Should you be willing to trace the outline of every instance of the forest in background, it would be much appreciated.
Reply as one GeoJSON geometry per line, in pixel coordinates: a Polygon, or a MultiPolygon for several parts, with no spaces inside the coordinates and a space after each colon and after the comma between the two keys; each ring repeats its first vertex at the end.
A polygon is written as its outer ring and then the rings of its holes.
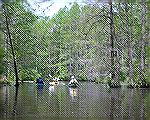
{"type": "Polygon", "coordinates": [[[91,81],[95,81],[99,83],[109,83],[109,85],[118,87],[123,82],[132,85],[145,86],[145,84],[150,83],[150,65],[149,67],[150,59],[150,35],[149,33],[150,25],[149,21],[150,17],[150,1],[142,0],[138,2],[131,2],[127,0],[123,2],[113,2],[110,0],[106,3],[100,4],[90,4],[90,0],[85,6],[81,6],[75,1],[70,9],[66,7],[62,8],[52,17],[40,17],[32,13],[30,6],[25,1],[17,0],[19,1],[10,2],[6,1],[1,3],[1,7],[0,16],[1,14],[0,25],[1,29],[0,34],[0,73],[2,77],[5,75],[8,81],[18,81],[35,80],[39,77],[43,77],[46,81],[54,77],[58,77],[62,80],[69,80],[73,74],[78,80],[91,81]]]}

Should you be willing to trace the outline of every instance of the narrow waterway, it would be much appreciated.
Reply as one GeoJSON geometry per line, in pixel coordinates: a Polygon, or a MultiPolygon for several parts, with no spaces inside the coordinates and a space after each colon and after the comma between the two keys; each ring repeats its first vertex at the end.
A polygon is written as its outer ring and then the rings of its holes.
{"type": "Polygon", "coordinates": [[[43,86],[38,86],[32,83],[25,83],[21,85],[17,91],[14,86],[0,86],[0,120],[125,120],[149,120],[150,116],[150,89],[128,89],[125,87],[114,89],[116,88],[110,89],[108,86],[104,85],[87,82],[82,82],[79,88],[74,89],[70,88],[66,85],[51,86],[47,83],[43,86]]]}

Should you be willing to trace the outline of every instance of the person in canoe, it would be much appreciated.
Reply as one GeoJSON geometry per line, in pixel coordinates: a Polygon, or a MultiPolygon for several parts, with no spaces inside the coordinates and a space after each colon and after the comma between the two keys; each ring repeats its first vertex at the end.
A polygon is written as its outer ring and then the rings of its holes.
{"type": "Polygon", "coordinates": [[[76,80],[74,76],[72,76],[70,81],[68,85],[70,87],[78,87],[79,85],[78,81],[76,80]]]}
{"type": "Polygon", "coordinates": [[[36,81],[37,84],[44,84],[44,82],[42,78],[40,76],[36,81]]]}
{"type": "Polygon", "coordinates": [[[54,85],[58,85],[59,84],[59,80],[61,79],[54,77],[56,78],[51,79],[53,80],[48,83],[53,86],[54,85]]]}

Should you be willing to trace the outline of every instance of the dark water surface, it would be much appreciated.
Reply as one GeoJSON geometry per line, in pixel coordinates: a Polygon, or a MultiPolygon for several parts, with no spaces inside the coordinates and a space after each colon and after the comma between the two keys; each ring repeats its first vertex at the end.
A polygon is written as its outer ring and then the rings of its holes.
{"type": "Polygon", "coordinates": [[[111,89],[107,86],[93,83],[83,82],[80,88],[74,89],[69,88],[65,85],[54,86],[50,86],[47,84],[43,86],[37,86],[36,84],[26,83],[20,86],[17,91],[14,86],[0,86],[0,120],[150,120],[150,89],[128,89],[125,87],[115,89],[111,89]]]}

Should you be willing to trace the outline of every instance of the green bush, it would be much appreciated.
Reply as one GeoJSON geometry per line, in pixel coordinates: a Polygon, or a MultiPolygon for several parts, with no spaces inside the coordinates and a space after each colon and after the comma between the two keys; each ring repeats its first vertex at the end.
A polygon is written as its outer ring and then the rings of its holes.
{"type": "Polygon", "coordinates": [[[4,71],[4,67],[0,62],[0,75],[2,75],[4,71]]]}
{"type": "Polygon", "coordinates": [[[148,67],[145,71],[144,77],[146,82],[150,85],[150,76],[149,69],[148,67]]]}
{"type": "Polygon", "coordinates": [[[2,48],[0,48],[0,75],[3,74],[4,70],[3,60],[4,52],[2,48]]]}
{"type": "Polygon", "coordinates": [[[68,80],[69,79],[69,75],[67,71],[67,68],[65,66],[61,65],[59,68],[59,75],[55,77],[61,78],[59,79],[63,80],[68,80]]]}
{"type": "Polygon", "coordinates": [[[14,81],[15,80],[15,76],[13,72],[11,71],[9,71],[7,77],[8,81],[14,81]]]}
{"type": "Polygon", "coordinates": [[[39,77],[40,77],[42,76],[38,73],[39,72],[33,69],[22,69],[19,74],[21,80],[24,81],[33,81],[37,79],[39,77]]]}
{"type": "Polygon", "coordinates": [[[78,76],[78,80],[82,81],[86,81],[87,80],[87,76],[84,74],[79,74],[78,76]]]}
{"type": "Polygon", "coordinates": [[[123,82],[126,80],[126,75],[122,70],[120,73],[119,80],[123,82]]]}

